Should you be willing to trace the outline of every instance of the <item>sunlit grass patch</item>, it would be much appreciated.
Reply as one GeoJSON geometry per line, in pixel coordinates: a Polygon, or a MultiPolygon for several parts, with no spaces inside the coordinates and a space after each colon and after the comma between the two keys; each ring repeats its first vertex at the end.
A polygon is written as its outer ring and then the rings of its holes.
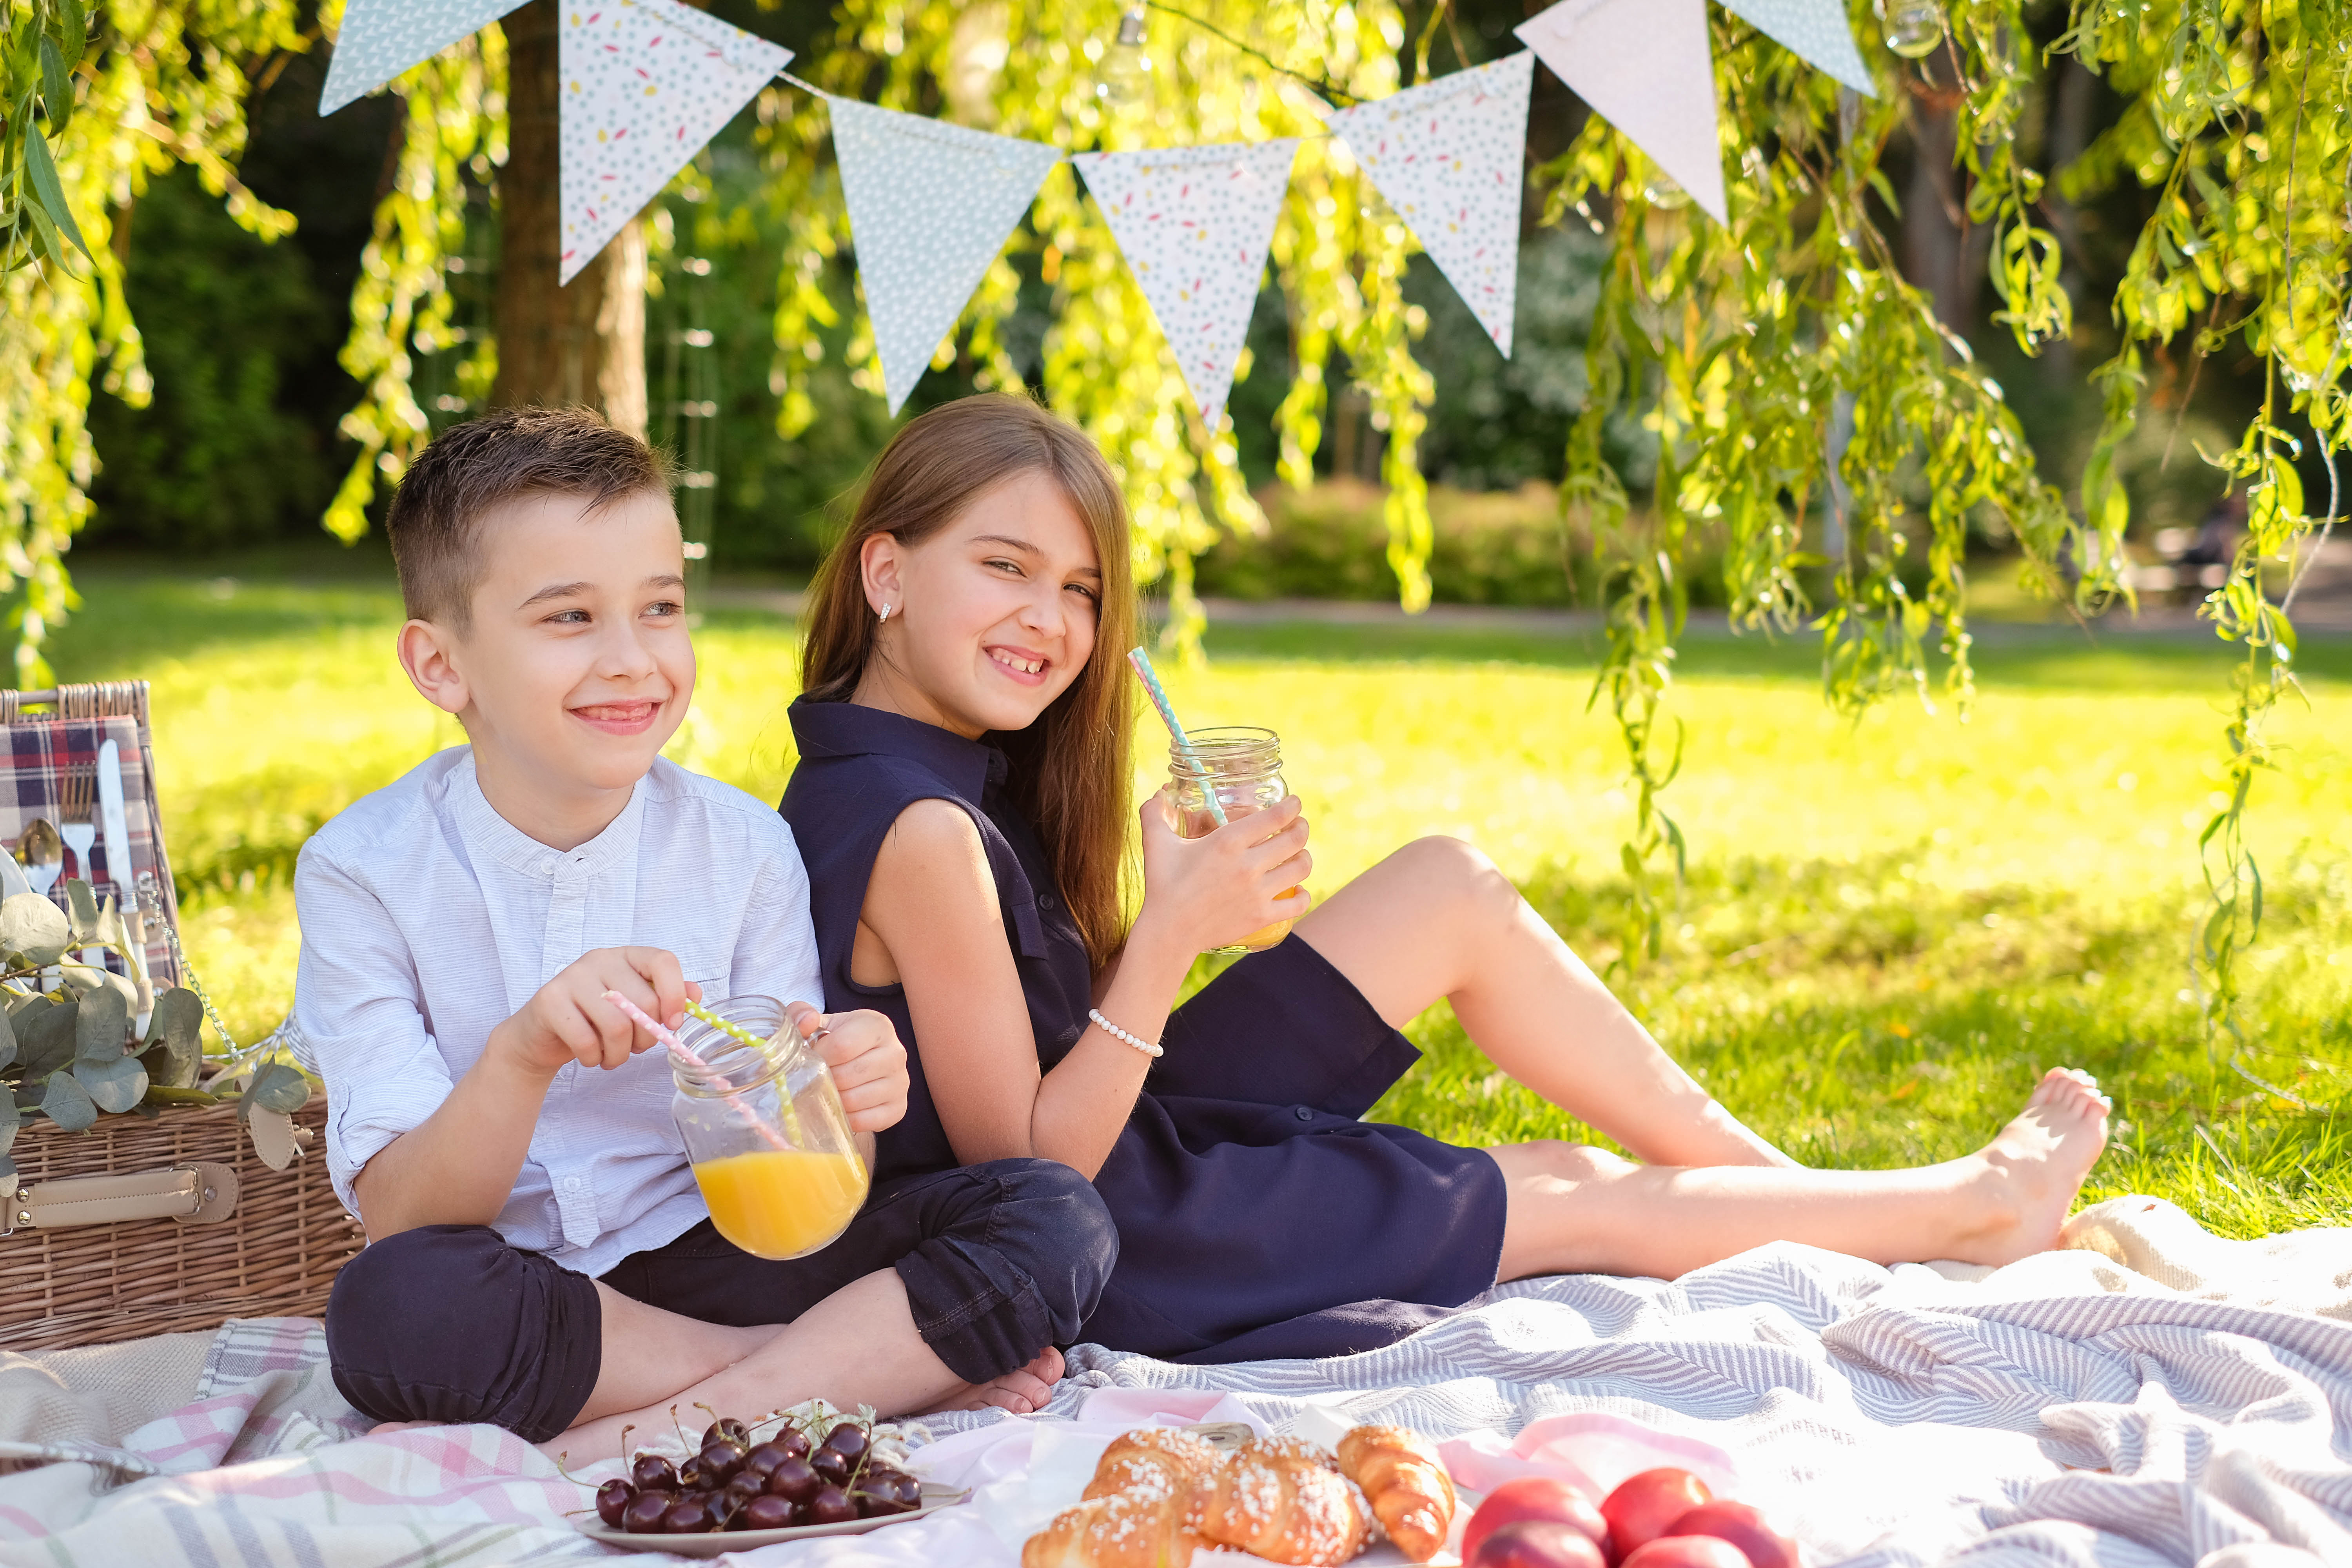
{"type": "MultiPolygon", "coordinates": [[[[2013,634],[1980,659],[1983,693],[1969,722],[1894,703],[1853,724],[1822,710],[1807,645],[1701,640],[1686,658],[1671,708],[1688,726],[1687,764],[1665,802],[1691,837],[1691,870],[1660,962],[1620,980],[1650,1027],[1738,1112],[1808,1163],[1857,1167],[1949,1157],[1980,1143],[2053,1063],[2090,1068],[2116,1097],[2118,1142],[2093,1176],[2093,1193],[2154,1192],[2236,1235],[2351,1217],[2352,997],[2352,706],[2342,645],[2314,647],[2312,703],[2283,713],[2290,765],[2258,788],[2252,830],[2268,878],[2269,923],[2251,963],[2253,1048],[2210,1053],[2184,960],[2200,889],[2193,846],[2219,782],[2221,659],[2192,643],[2111,637],[2093,647],[2063,632],[2013,634]]],[[[391,657],[398,596],[364,581],[318,588],[93,572],[56,656],[66,678],[153,679],[161,790],[194,957],[241,1037],[266,1031],[289,1002],[297,942],[289,880],[301,844],[321,821],[461,735],[413,694],[391,657]]],[[[1283,733],[1288,775],[1312,817],[1318,888],[1332,889],[1412,836],[1447,832],[1479,843],[1597,965],[1618,956],[1624,889],[1614,865],[1630,808],[1606,716],[1587,711],[1590,663],[1570,639],[1277,626],[1217,632],[1210,669],[1170,671],[1172,695],[1191,723],[1265,723],[1283,733]]],[[[793,763],[783,710],[798,682],[791,628],[754,615],[719,615],[701,629],[696,720],[672,754],[772,800],[793,763]]],[[[1412,1029],[1430,1057],[1375,1112],[1468,1142],[1585,1134],[1580,1124],[1493,1072],[1440,1005],[1412,1029]]],[[[1165,739],[1147,726],[1139,744],[1139,784],[1158,783],[1165,739]]]]}

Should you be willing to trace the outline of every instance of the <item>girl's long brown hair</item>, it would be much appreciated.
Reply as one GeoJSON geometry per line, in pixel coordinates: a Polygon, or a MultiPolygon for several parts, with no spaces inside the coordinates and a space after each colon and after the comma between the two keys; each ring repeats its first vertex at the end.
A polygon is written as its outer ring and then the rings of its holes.
{"type": "Polygon", "coordinates": [[[1134,707],[1121,656],[1134,643],[1137,620],[1127,511],[1116,479],[1097,447],[1076,427],[1024,398],[993,393],[965,398],[927,412],[900,429],[873,466],[845,535],[829,552],[812,583],[805,611],[803,685],[811,700],[850,700],[877,648],[877,620],[862,586],[861,555],[865,541],[882,532],[913,547],[950,523],[983,492],[1016,475],[1040,470],[1051,476],[1091,532],[1102,577],[1094,653],[1071,686],[1026,731],[992,736],[1012,763],[1007,783],[1018,808],[1036,828],[1063,897],[1098,972],[1123,942],[1134,707]]]}

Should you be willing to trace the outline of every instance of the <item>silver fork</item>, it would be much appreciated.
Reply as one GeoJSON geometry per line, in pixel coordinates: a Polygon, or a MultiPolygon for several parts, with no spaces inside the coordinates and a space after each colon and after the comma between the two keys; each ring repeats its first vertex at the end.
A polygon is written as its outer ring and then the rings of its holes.
{"type": "Polygon", "coordinates": [[[95,790],[95,766],[69,765],[60,782],[58,829],[66,847],[72,851],[76,860],[71,874],[87,882],[93,881],[89,859],[98,829],[91,816],[95,790]]]}

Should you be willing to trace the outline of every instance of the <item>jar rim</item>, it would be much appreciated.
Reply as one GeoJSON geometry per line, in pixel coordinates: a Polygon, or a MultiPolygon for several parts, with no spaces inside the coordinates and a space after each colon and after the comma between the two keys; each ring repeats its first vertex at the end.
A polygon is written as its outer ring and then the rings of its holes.
{"type": "Polygon", "coordinates": [[[743,995],[708,1005],[709,1010],[756,1033],[765,1030],[768,1037],[757,1045],[747,1043],[705,1021],[690,1017],[678,1034],[679,1041],[703,1059],[710,1070],[706,1074],[672,1056],[673,1079],[677,1090],[699,1098],[723,1098],[726,1093],[740,1093],[761,1087],[785,1071],[801,1050],[797,1032],[789,1027],[782,1004],[765,996],[743,995]],[[721,1091],[712,1080],[723,1077],[730,1088],[721,1091]]]}

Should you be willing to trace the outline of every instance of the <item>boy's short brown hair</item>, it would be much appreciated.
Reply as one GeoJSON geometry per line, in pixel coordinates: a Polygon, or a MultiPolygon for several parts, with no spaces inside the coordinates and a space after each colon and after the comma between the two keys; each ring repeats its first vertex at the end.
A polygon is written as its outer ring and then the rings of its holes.
{"type": "Polygon", "coordinates": [[[390,506],[386,525],[408,616],[465,632],[470,628],[471,595],[480,578],[479,528],[485,514],[499,504],[545,492],[581,496],[592,510],[640,491],[671,495],[672,467],[665,455],[584,408],[513,407],[444,430],[409,467],[390,506]]]}

